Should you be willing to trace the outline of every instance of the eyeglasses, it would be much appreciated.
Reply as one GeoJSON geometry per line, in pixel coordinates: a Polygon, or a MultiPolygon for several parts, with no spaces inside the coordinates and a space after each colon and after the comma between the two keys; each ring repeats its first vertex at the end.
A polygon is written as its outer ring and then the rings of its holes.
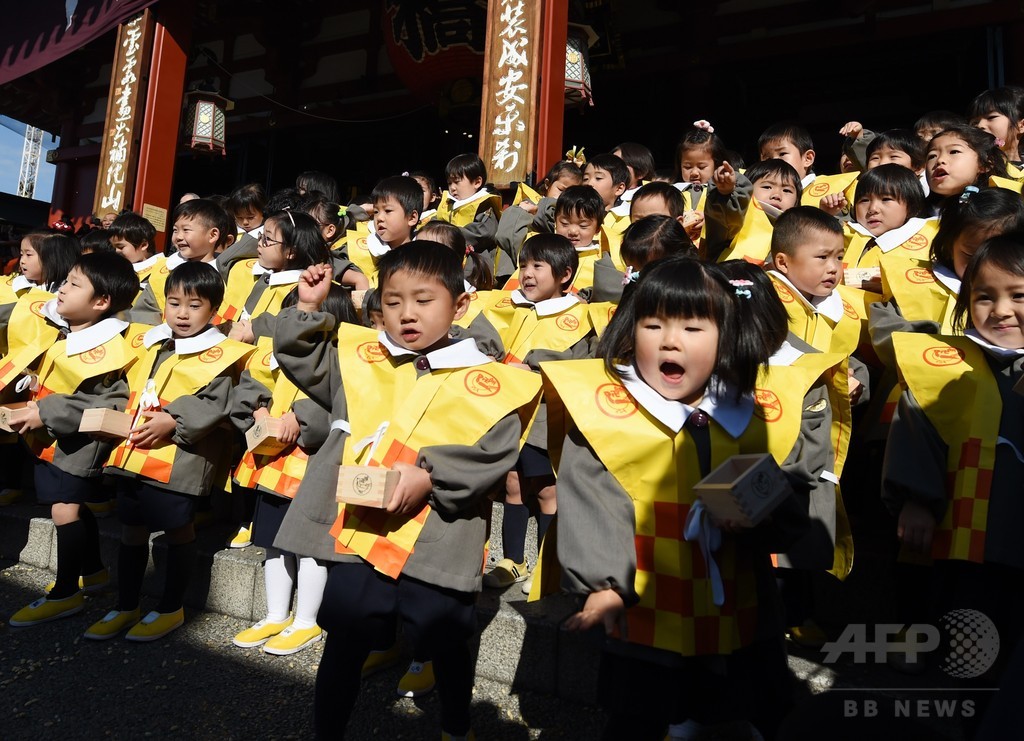
{"type": "Polygon", "coordinates": [[[268,239],[265,232],[261,232],[257,239],[258,245],[264,247],[278,245],[284,244],[282,240],[278,240],[268,239]]]}

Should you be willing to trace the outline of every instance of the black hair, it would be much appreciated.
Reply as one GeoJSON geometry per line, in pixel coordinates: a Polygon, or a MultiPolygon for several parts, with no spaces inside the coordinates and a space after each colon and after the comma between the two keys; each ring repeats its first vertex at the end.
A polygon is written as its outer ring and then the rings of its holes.
{"type": "MultiPolygon", "coordinates": [[[[683,254],[696,258],[697,252],[696,248],[677,219],[662,215],[650,215],[634,222],[623,232],[620,253],[623,263],[637,270],[641,270],[648,264],[663,257],[675,254],[683,254]]],[[[670,184],[668,187],[675,191],[670,184]]]]}
{"type": "Polygon", "coordinates": [[[963,274],[960,292],[957,297],[952,319],[952,324],[955,330],[960,331],[974,327],[970,313],[973,285],[982,266],[987,265],[1019,277],[1024,277],[1024,232],[1014,231],[990,238],[983,242],[971,258],[963,274]]]}
{"type": "Polygon", "coordinates": [[[938,230],[931,243],[931,259],[950,270],[954,270],[953,249],[956,242],[965,231],[972,229],[996,230],[1000,233],[1024,231],[1024,201],[1019,194],[1001,188],[987,188],[966,197],[949,199],[943,208],[938,230]]]}
{"type": "Polygon", "coordinates": [[[383,292],[389,279],[400,271],[407,271],[439,282],[444,285],[455,300],[465,292],[464,280],[461,258],[448,246],[440,243],[426,240],[418,240],[405,245],[400,249],[391,250],[381,257],[377,264],[379,289],[383,292]]]}
{"type": "Polygon", "coordinates": [[[333,202],[339,202],[340,194],[336,179],[323,171],[304,171],[297,176],[294,189],[300,197],[316,192],[333,202]]]}
{"type": "Polygon", "coordinates": [[[560,160],[553,165],[543,179],[538,185],[538,189],[545,195],[547,190],[564,175],[568,175],[574,179],[577,185],[582,184],[583,178],[583,174],[581,169],[575,162],[568,160],[560,160]]]}
{"type": "Polygon", "coordinates": [[[102,229],[93,229],[84,233],[79,236],[80,246],[83,254],[88,253],[94,253],[107,252],[116,253],[116,250],[110,241],[112,234],[112,230],[102,229]]]}
{"type": "Polygon", "coordinates": [[[70,270],[81,255],[81,247],[78,239],[71,235],[60,233],[51,233],[42,238],[37,246],[33,243],[40,259],[42,275],[41,286],[47,286],[49,290],[55,290],[66,278],[70,270]]]}
{"type": "Polygon", "coordinates": [[[740,320],[741,324],[750,325],[756,335],[762,338],[770,355],[778,351],[789,336],[789,324],[788,313],[771,280],[762,267],[741,259],[736,259],[718,263],[735,289],[740,320]]]}
{"type": "Polygon", "coordinates": [[[233,215],[246,211],[256,212],[260,214],[265,213],[267,197],[262,185],[258,183],[250,183],[239,187],[232,191],[225,204],[226,210],[233,215]]]}
{"type": "Polygon", "coordinates": [[[1007,158],[997,145],[995,137],[991,134],[981,129],[966,125],[959,125],[945,128],[934,136],[929,144],[928,153],[937,138],[944,136],[954,136],[965,142],[977,155],[979,162],[980,170],[975,185],[979,187],[987,187],[989,176],[994,176],[1008,177],[1006,166],[1007,158]]]}
{"type": "Polygon", "coordinates": [[[724,160],[729,162],[733,169],[737,171],[746,169],[746,162],[743,156],[738,151],[730,149],[727,149],[724,154],[724,160]]]}
{"type": "Polygon", "coordinates": [[[567,187],[556,200],[554,212],[556,217],[562,213],[596,219],[599,226],[605,215],[605,207],[601,195],[591,185],[580,185],[567,187]]]}
{"type": "Polygon", "coordinates": [[[169,294],[176,289],[180,289],[186,296],[194,296],[200,299],[208,300],[215,311],[223,301],[225,289],[225,284],[220,274],[215,267],[208,263],[195,261],[187,261],[170,272],[165,284],[165,296],[169,294]]]}
{"type": "MultiPolygon", "coordinates": [[[[431,197],[430,203],[427,205],[432,206],[437,203],[440,199],[441,194],[435,178],[425,170],[415,170],[409,172],[408,176],[418,181],[423,180],[431,197]]],[[[420,183],[422,187],[424,183],[420,183]]]]}
{"type": "Polygon", "coordinates": [[[363,324],[368,327],[372,327],[372,313],[378,313],[382,314],[382,301],[380,289],[372,289],[365,292],[363,299],[362,313],[363,315],[363,324]]]}
{"type": "Polygon", "coordinates": [[[797,203],[799,203],[802,195],[802,181],[796,169],[786,161],[776,158],[772,158],[756,162],[747,169],[744,174],[752,184],[762,179],[773,176],[784,183],[788,182],[795,188],[797,203]]]}
{"type": "Polygon", "coordinates": [[[919,170],[924,167],[926,159],[926,146],[919,136],[913,131],[908,129],[890,129],[877,134],[867,147],[865,157],[869,162],[872,155],[878,150],[885,147],[906,153],[911,158],[911,165],[914,170],[919,170]]]}
{"type": "Polygon", "coordinates": [[[629,208],[632,214],[633,204],[644,199],[661,198],[666,205],[669,217],[676,218],[682,216],[685,210],[685,204],[681,192],[670,183],[659,181],[653,181],[645,184],[635,191],[629,208]]]}
{"type": "MultiPolygon", "coordinates": [[[[1014,127],[1024,118],[1024,88],[1016,86],[1005,86],[983,91],[972,100],[967,109],[967,118],[970,125],[977,125],[978,121],[994,111],[1006,116],[1014,127]]],[[[1022,143],[1022,137],[1018,134],[1018,154],[1022,143]]]]}
{"type": "Polygon", "coordinates": [[[180,204],[175,207],[172,217],[172,224],[181,219],[198,222],[205,229],[218,229],[218,240],[215,246],[220,247],[225,245],[229,237],[235,230],[233,217],[213,201],[205,199],[193,199],[180,204]],[[224,230],[224,223],[228,223],[232,225],[230,229],[224,230]]]}
{"type": "Polygon", "coordinates": [[[817,207],[797,205],[781,214],[775,222],[771,240],[771,255],[781,253],[792,255],[794,250],[806,240],[809,232],[817,231],[839,235],[842,239],[843,232],[839,221],[817,207]]]}
{"type": "Polygon", "coordinates": [[[966,118],[956,113],[946,110],[935,110],[924,113],[915,123],[914,128],[915,132],[925,129],[936,128],[940,130],[948,128],[967,124],[966,118]]]}
{"type": "Polygon", "coordinates": [[[95,252],[82,255],[76,260],[72,268],[77,268],[92,285],[94,297],[107,296],[110,300],[110,309],[104,314],[104,318],[129,309],[139,293],[140,283],[132,264],[115,252],[95,252]]]}
{"type": "Polygon", "coordinates": [[[714,376],[732,386],[739,396],[751,393],[754,389],[759,368],[771,355],[764,340],[756,335],[755,328],[740,323],[735,289],[717,265],[677,255],[653,262],[643,270],[634,290],[623,299],[598,344],[597,356],[603,359],[608,372],[615,373],[615,364],[633,363],[635,356],[635,335],[637,322],[648,317],[680,317],[711,320],[718,328],[718,344],[714,376]]]}
{"type": "Polygon", "coordinates": [[[858,179],[854,199],[854,221],[856,204],[863,197],[875,195],[892,197],[906,206],[908,220],[921,214],[926,209],[926,200],[919,178],[912,170],[894,163],[887,163],[861,173],[858,179]]]}
{"type": "Polygon", "coordinates": [[[652,182],[663,182],[672,183],[678,181],[677,173],[675,173],[674,168],[668,167],[657,167],[652,177],[652,182]]]}
{"type": "Polygon", "coordinates": [[[297,210],[293,210],[293,214],[300,211],[309,215],[315,220],[320,227],[335,226],[335,243],[340,238],[344,237],[349,223],[347,208],[337,203],[332,202],[319,194],[306,198],[297,210]]]}
{"type": "Polygon", "coordinates": [[[304,269],[312,265],[330,262],[330,252],[323,238],[318,224],[314,218],[307,213],[283,211],[268,216],[267,221],[273,220],[279,230],[284,250],[291,249],[294,253],[292,257],[286,260],[285,269],[304,269]]]}
{"type": "Polygon", "coordinates": [[[545,263],[550,266],[553,275],[557,280],[569,270],[569,278],[560,282],[560,289],[564,294],[568,290],[576,276],[579,266],[579,255],[570,241],[562,235],[547,233],[539,233],[524,241],[519,256],[519,265],[532,261],[545,263]]]}
{"type": "Polygon", "coordinates": [[[375,205],[381,202],[393,199],[399,204],[406,216],[414,213],[418,216],[422,210],[423,192],[419,183],[410,176],[390,176],[381,180],[376,184],[371,193],[370,198],[375,205]]]}
{"type": "Polygon", "coordinates": [[[614,185],[622,184],[627,187],[630,181],[629,171],[625,161],[622,158],[610,153],[602,153],[595,156],[589,160],[584,168],[591,167],[605,171],[610,175],[614,185]]]}
{"type": "Polygon", "coordinates": [[[768,145],[781,141],[789,141],[795,146],[801,155],[814,148],[813,141],[808,131],[801,125],[789,122],[784,122],[771,125],[760,135],[757,146],[759,154],[768,145]]]}
{"type": "MultiPolygon", "coordinates": [[[[465,177],[471,181],[479,178],[483,184],[487,179],[487,170],[483,161],[476,153],[465,153],[454,156],[445,166],[445,175],[448,183],[459,180],[465,177]]],[[[422,200],[422,190],[419,196],[422,200]]]]}
{"type": "Polygon", "coordinates": [[[274,213],[286,210],[299,210],[303,202],[307,199],[308,195],[304,195],[295,188],[286,188],[278,190],[271,194],[266,203],[265,213],[274,213]]]}
{"type": "Polygon", "coordinates": [[[623,142],[613,148],[612,152],[618,151],[618,155],[633,172],[635,181],[638,184],[647,179],[653,174],[655,167],[654,156],[650,149],[644,145],[633,142],[623,142]]]}
{"type": "Polygon", "coordinates": [[[461,229],[447,222],[436,220],[431,220],[425,224],[417,231],[416,239],[421,239],[435,241],[447,245],[459,255],[465,255],[464,265],[465,279],[478,290],[492,290],[494,285],[494,277],[488,261],[468,245],[464,234],[461,229]]]}
{"type": "Polygon", "coordinates": [[[709,150],[715,169],[727,158],[727,149],[722,139],[717,134],[695,126],[690,126],[683,134],[676,147],[674,165],[674,180],[678,182],[682,179],[681,168],[682,159],[686,151],[692,149],[704,149],[709,150]]]}
{"type": "Polygon", "coordinates": [[[154,252],[154,242],[156,234],[156,230],[154,226],[149,220],[137,213],[127,212],[117,216],[109,228],[109,238],[120,238],[137,248],[144,242],[148,243],[150,252],[154,252]]]}

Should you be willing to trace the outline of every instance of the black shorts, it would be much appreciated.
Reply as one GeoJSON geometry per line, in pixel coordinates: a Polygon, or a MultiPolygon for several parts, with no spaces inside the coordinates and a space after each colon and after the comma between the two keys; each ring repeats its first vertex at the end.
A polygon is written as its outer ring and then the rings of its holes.
{"type": "Polygon", "coordinates": [[[538,478],[555,476],[547,450],[527,443],[522,449],[517,464],[517,469],[520,475],[525,478],[538,478]]]}
{"type": "Polygon", "coordinates": [[[293,500],[263,491],[256,491],[255,495],[257,499],[253,520],[252,541],[255,546],[266,548],[273,547],[273,543],[290,504],[293,500]]]}
{"type": "Polygon", "coordinates": [[[82,477],[68,473],[51,463],[37,459],[34,464],[34,479],[37,501],[42,504],[67,503],[83,504],[88,501],[97,501],[103,485],[102,476],[82,477]]]}
{"type": "Polygon", "coordinates": [[[157,488],[133,478],[119,477],[117,485],[117,515],[122,524],[129,526],[145,526],[151,532],[171,530],[187,525],[194,520],[196,498],[185,494],[157,488]]]}

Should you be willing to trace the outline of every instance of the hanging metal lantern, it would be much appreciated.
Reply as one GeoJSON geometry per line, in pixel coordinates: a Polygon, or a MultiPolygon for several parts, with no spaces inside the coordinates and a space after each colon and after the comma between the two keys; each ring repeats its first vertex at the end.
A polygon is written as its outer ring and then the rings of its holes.
{"type": "Polygon", "coordinates": [[[186,94],[188,105],[185,122],[185,132],[186,146],[191,150],[226,155],[226,111],[233,108],[233,102],[213,93],[198,91],[193,91],[186,94]]]}
{"type": "Polygon", "coordinates": [[[597,35],[590,26],[569,23],[568,28],[566,48],[565,81],[565,95],[566,105],[581,105],[585,104],[594,105],[592,95],[589,56],[589,49],[597,40],[597,35]]]}

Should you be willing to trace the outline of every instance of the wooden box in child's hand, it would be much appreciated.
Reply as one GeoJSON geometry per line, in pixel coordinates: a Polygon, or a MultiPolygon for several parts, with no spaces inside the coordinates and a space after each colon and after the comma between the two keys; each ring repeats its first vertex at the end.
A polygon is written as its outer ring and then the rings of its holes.
{"type": "Polygon", "coordinates": [[[337,502],[380,508],[386,508],[400,479],[400,472],[381,467],[370,466],[344,465],[340,467],[336,495],[337,502]]]}
{"type": "Polygon", "coordinates": [[[18,420],[19,412],[26,408],[28,402],[10,402],[0,407],[0,430],[7,432],[14,432],[13,428],[11,427],[11,423],[18,420]]]}
{"type": "Polygon", "coordinates": [[[79,432],[123,439],[129,437],[132,428],[133,416],[127,413],[108,408],[94,408],[84,410],[79,428],[79,432]]]}
{"type": "Polygon", "coordinates": [[[770,454],[739,454],[731,457],[694,486],[694,494],[700,497],[716,523],[732,522],[745,527],[754,527],[792,493],[792,487],[770,454]]]}
{"type": "Polygon", "coordinates": [[[256,422],[246,433],[247,450],[255,455],[275,455],[288,448],[290,444],[282,443],[278,438],[281,427],[281,418],[265,417],[256,422]]]}

